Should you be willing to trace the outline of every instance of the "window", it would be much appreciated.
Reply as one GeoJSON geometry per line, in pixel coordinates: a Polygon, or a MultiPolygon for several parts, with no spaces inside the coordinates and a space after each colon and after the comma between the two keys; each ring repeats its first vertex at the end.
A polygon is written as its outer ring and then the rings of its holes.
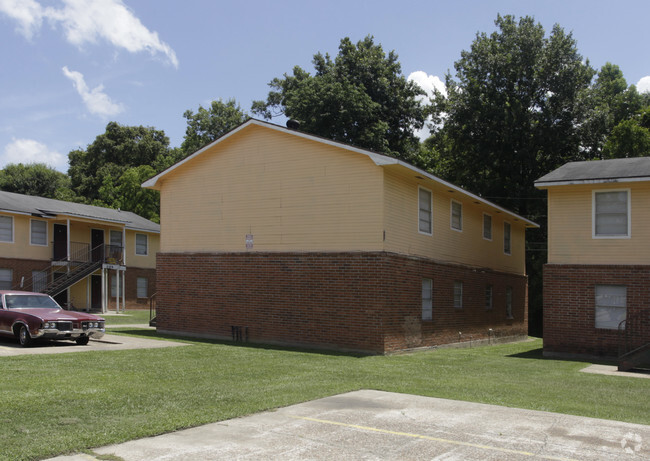
{"type": "Polygon", "coordinates": [[[509,319],[513,319],[513,313],[512,309],[513,295],[512,287],[506,287],[506,317],[509,319]]]}
{"type": "Polygon", "coordinates": [[[487,240],[492,240],[492,219],[491,215],[485,214],[483,216],[483,238],[487,240]]]}
{"type": "Polygon", "coordinates": [[[485,309],[490,311],[493,307],[493,286],[491,285],[487,285],[485,291],[485,309]]]}
{"type": "Polygon", "coordinates": [[[432,320],[432,295],[433,281],[430,279],[422,279],[422,320],[432,320]]]}
{"type": "Polygon", "coordinates": [[[419,187],[419,232],[430,235],[432,234],[432,195],[431,191],[419,187]]]}
{"type": "Polygon", "coordinates": [[[0,289],[6,289],[4,290],[10,289],[12,288],[13,278],[13,273],[12,269],[0,269],[0,289]]]}
{"type": "Polygon", "coordinates": [[[463,302],[462,298],[463,294],[463,283],[460,281],[456,281],[455,283],[454,281],[453,296],[454,308],[459,308],[459,309],[463,307],[463,302]]]}
{"type": "Polygon", "coordinates": [[[136,234],[136,249],[135,251],[136,255],[148,255],[148,236],[145,234],[136,234]]]}
{"type": "Polygon", "coordinates": [[[457,230],[462,231],[462,203],[451,200],[451,228],[457,230]]]}
{"type": "Polygon", "coordinates": [[[137,280],[137,297],[140,298],[148,298],[148,279],[144,277],[138,277],[137,280]]]}
{"type": "Polygon", "coordinates": [[[122,247],[122,232],[120,231],[111,230],[109,234],[110,241],[110,245],[113,246],[118,247],[122,247]]]}
{"type": "Polygon", "coordinates": [[[13,243],[13,218],[10,216],[0,216],[0,242],[6,242],[13,243]]]}
{"type": "Polygon", "coordinates": [[[32,271],[32,285],[33,287],[31,291],[40,292],[46,288],[47,284],[47,271],[32,271]]]}
{"type": "Polygon", "coordinates": [[[618,191],[594,192],[593,199],[593,237],[598,238],[618,238],[630,236],[630,212],[629,190],[618,191]]]}
{"type": "Polygon", "coordinates": [[[595,327],[606,329],[617,329],[620,322],[626,319],[627,290],[625,286],[609,285],[595,285],[595,327]]]}
{"type": "Polygon", "coordinates": [[[508,222],[504,222],[504,253],[508,255],[512,254],[511,253],[511,226],[508,222]]]}
{"type": "MultiPolygon", "coordinates": [[[[118,276],[111,276],[111,297],[116,297],[118,296],[117,291],[118,276]]],[[[119,296],[123,296],[124,292],[124,284],[122,280],[123,279],[120,279],[119,288],[119,296]]]]}
{"type": "Polygon", "coordinates": [[[47,246],[47,222],[38,220],[31,220],[30,244],[34,245],[47,246]]]}

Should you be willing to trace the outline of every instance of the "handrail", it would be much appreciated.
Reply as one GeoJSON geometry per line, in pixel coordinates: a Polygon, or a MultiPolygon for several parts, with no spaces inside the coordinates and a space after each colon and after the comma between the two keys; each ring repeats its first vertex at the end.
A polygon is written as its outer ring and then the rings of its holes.
{"type": "Polygon", "coordinates": [[[150,310],[150,316],[149,325],[151,326],[155,326],[156,324],[156,297],[157,293],[155,293],[149,298],[150,310]]]}

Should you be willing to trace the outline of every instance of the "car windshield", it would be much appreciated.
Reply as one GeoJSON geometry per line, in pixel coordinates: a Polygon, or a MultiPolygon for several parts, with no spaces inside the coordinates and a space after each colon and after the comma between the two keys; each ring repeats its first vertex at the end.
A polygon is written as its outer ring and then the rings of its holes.
{"type": "Polygon", "coordinates": [[[8,294],[5,297],[5,303],[8,308],[50,308],[59,309],[60,307],[53,299],[48,296],[8,294]]]}

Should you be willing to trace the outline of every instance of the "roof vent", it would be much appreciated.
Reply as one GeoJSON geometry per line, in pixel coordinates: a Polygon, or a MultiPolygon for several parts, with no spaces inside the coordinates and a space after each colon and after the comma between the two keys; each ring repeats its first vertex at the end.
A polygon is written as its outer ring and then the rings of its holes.
{"type": "Polygon", "coordinates": [[[289,119],[286,123],[286,125],[288,129],[297,130],[300,128],[300,122],[296,120],[292,119],[289,119]]]}

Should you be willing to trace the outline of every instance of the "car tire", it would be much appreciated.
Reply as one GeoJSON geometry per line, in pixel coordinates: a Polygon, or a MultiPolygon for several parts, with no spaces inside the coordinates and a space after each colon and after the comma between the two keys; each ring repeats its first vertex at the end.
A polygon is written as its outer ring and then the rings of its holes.
{"type": "Polygon", "coordinates": [[[77,345],[81,345],[84,346],[88,344],[90,338],[87,336],[83,336],[81,337],[80,337],[75,340],[77,345]]]}
{"type": "Polygon", "coordinates": [[[18,337],[20,345],[23,347],[27,347],[31,345],[33,341],[26,326],[24,325],[20,328],[18,337]]]}

